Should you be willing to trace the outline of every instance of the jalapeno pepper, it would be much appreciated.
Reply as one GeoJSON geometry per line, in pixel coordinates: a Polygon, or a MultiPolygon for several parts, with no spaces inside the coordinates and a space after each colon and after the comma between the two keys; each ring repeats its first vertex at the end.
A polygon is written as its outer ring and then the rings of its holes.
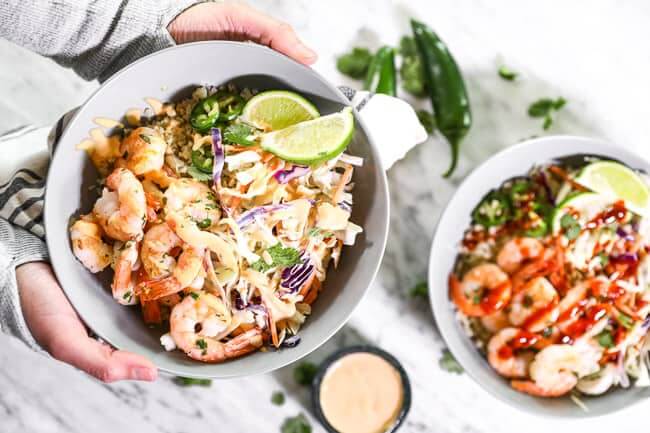
{"type": "Polygon", "coordinates": [[[200,150],[193,150],[191,154],[191,159],[192,163],[199,171],[210,174],[212,173],[213,161],[213,157],[211,153],[205,152],[205,153],[200,150]]]}
{"type": "Polygon", "coordinates": [[[220,108],[219,122],[228,122],[233,120],[241,114],[245,105],[244,99],[238,94],[228,91],[219,91],[215,94],[220,108]]]}
{"type": "Polygon", "coordinates": [[[471,125],[471,114],[469,101],[462,74],[450,52],[441,40],[427,25],[411,19],[411,24],[414,36],[423,65],[425,82],[433,106],[437,129],[448,141],[451,147],[451,165],[443,177],[449,177],[453,172],[457,164],[460,142],[467,133],[471,125]]]}
{"type": "Polygon", "coordinates": [[[510,203],[507,196],[501,192],[496,190],[488,193],[474,210],[472,213],[472,217],[475,223],[488,227],[500,225],[504,223],[508,220],[510,213],[510,203]]]}
{"type": "Polygon", "coordinates": [[[199,101],[193,108],[190,115],[190,124],[196,131],[204,133],[210,130],[216,123],[219,118],[220,112],[220,108],[217,95],[212,95],[199,101]]]}
{"type": "Polygon", "coordinates": [[[364,89],[376,93],[386,94],[392,96],[396,96],[396,74],[394,48],[385,46],[380,48],[374,56],[369,66],[364,85],[364,89]]]}
{"type": "Polygon", "coordinates": [[[548,230],[548,225],[544,220],[540,218],[534,222],[532,226],[525,231],[525,235],[531,237],[542,237],[546,235],[548,230]]]}

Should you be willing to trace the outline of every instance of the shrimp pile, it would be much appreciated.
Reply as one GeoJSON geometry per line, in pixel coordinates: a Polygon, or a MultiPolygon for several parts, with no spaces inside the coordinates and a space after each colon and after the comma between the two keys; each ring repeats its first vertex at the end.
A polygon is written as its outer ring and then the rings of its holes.
{"type": "Polygon", "coordinates": [[[650,309],[650,225],[647,217],[632,212],[621,199],[588,191],[574,180],[583,166],[574,167],[549,165],[534,167],[527,176],[508,181],[485,197],[472,214],[473,224],[465,233],[453,272],[449,275],[449,294],[461,323],[485,355],[490,366],[518,391],[540,397],[557,397],[569,394],[599,395],[614,387],[648,386],[650,309]]]}
{"type": "Polygon", "coordinates": [[[361,228],[350,221],[354,167],[361,165],[362,159],[344,153],[314,166],[297,166],[261,149],[257,142],[261,133],[238,118],[243,104],[252,94],[229,86],[220,88],[198,87],[191,98],[175,104],[163,104],[153,116],[127,116],[128,123],[109,139],[84,147],[102,177],[102,190],[91,211],[77,219],[70,228],[72,250],[79,262],[93,274],[112,268],[111,294],[117,303],[140,309],[146,325],[162,329],[161,343],[167,351],[178,349],[194,360],[211,363],[222,362],[264,348],[294,347],[300,341],[298,333],[323,287],[329,264],[338,265],[343,246],[353,244],[361,228]],[[191,118],[207,97],[227,108],[227,120],[208,130],[197,131],[191,118]],[[245,146],[227,138],[246,129],[245,146]]]}

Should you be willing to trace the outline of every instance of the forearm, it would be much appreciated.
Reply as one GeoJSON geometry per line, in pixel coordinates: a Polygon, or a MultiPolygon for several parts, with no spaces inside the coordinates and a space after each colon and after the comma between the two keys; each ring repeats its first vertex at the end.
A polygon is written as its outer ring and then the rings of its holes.
{"type": "Polygon", "coordinates": [[[0,36],[26,48],[49,58],[66,67],[71,67],[83,78],[104,80],[117,71],[140,57],[175,44],[166,29],[170,21],[185,9],[202,0],[61,0],[56,2],[13,0],[0,0],[0,36]]]}
{"type": "Polygon", "coordinates": [[[20,339],[30,347],[36,350],[41,349],[33,337],[23,317],[21,302],[16,280],[16,268],[25,263],[36,261],[48,261],[48,253],[44,242],[37,237],[20,228],[13,226],[5,220],[0,217],[0,329],[4,332],[20,339]]]}

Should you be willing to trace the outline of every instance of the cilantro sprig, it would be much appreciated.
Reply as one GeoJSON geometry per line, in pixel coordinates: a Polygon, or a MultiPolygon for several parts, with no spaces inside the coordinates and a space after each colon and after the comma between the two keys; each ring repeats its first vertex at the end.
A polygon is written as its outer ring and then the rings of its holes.
{"type": "Polygon", "coordinates": [[[338,57],[336,65],[338,70],[343,74],[355,79],[361,79],[365,78],[369,65],[372,59],[372,54],[367,48],[354,47],[351,51],[338,57]]]}
{"type": "Polygon", "coordinates": [[[556,99],[546,98],[542,98],[534,102],[529,106],[528,111],[529,116],[537,118],[543,118],[543,129],[545,130],[549,129],[553,122],[555,113],[565,106],[567,101],[563,97],[559,97],[556,99]]]}
{"type": "Polygon", "coordinates": [[[239,124],[232,124],[225,128],[224,133],[224,142],[232,144],[237,144],[243,146],[251,146],[255,144],[254,130],[249,126],[241,123],[239,124]]]}
{"type": "Polygon", "coordinates": [[[272,263],[267,263],[263,258],[251,264],[251,268],[259,272],[266,272],[275,267],[286,267],[302,263],[300,259],[300,253],[297,249],[289,247],[283,247],[281,243],[277,243],[266,250],[272,259],[272,263]]]}

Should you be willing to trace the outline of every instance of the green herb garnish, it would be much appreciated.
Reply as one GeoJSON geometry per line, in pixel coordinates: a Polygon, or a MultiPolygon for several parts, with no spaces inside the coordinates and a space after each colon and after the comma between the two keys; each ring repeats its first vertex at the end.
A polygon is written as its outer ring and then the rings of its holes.
{"type": "Polygon", "coordinates": [[[409,295],[412,297],[421,297],[426,298],[428,295],[428,287],[427,282],[422,281],[418,283],[409,290],[409,295]]]}
{"type": "Polygon", "coordinates": [[[139,134],[139,137],[144,141],[149,144],[151,144],[151,138],[147,135],[143,134],[139,134]]]}
{"type": "Polygon", "coordinates": [[[369,50],[365,48],[355,47],[350,52],[338,57],[336,65],[338,70],[343,74],[355,79],[361,79],[365,78],[369,65],[373,57],[369,50]]]}
{"type": "Polygon", "coordinates": [[[451,373],[460,374],[464,371],[462,367],[448,349],[445,348],[442,352],[442,354],[439,360],[439,366],[444,370],[451,373]]]}
{"type": "Polygon", "coordinates": [[[196,385],[208,387],[206,386],[211,386],[213,380],[207,379],[201,379],[182,377],[178,376],[173,379],[173,382],[180,386],[189,386],[196,385]]]}
{"type": "Polygon", "coordinates": [[[312,382],[318,370],[317,365],[311,362],[306,361],[302,362],[295,367],[293,374],[295,380],[298,384],[305,385],[310,385],[312,382]]]}
{"type": "Polygon", "coordinates": [[[205,218],[204,220],[197,222],[197,226],[202,229],[204,229],[209,228],[212,224],[212,220],[209,218],[205,218]]]}
{"type": "Polygon", "coordinates": [[[206,350],[208,345],[207,346],[207,342],[203,339],[199,339],[195,341],[197,342],[196,343],[197,347],[203,350],[206,350]]]}
{"type": "Polygon", "coordinates": [[[330,231],[326,231],[322,229],[317,227],[312,227],[308,232],[308,236],[313,237],[321,236],[324,238],[328,238],[334,236],[334,233],[330,231]]]}
{"type": "Polygon", "coordinates": [[[402,83],[402,88],[407,92],[415,96],[420,97],[426,96],[426,89],[425,84],[424,71],[421,59],[415,41],[412,37],[405,36],[400,39],[399,51],[402,57],[402,61],[400,69],[400,76],[402,83]]]}
{"type": "Polygon", "coordinates": [[[609,257],[606,253],[601,251],[598,255],[601,265],[602,266],[604,267],[608,265],[609,263],[609,257]]]}
{"type": "Polygon", "coordinates": [[[560,225],[564,232],[567,239],[572,240],[578,237],[580,233],[581,229],[580,225],[576,219],[572,215],[568,214],[564,214],[560,220],[560,225]]]}
{"type": "Polygon", "coordinates": [[[533,298],[529,295],[524,295],[522,303],[525,308],[530,308],[533,304],[533,298]]]}
{"type": "Polygon", "coordinates": [[[229,143],[236,144],[243,146],[251,146],[255,144],[254,140],[253,129],[247,125],[243,124],[234,124],[225,128],[224,135],[224,140],[229,143]]]}
{"type": "Polygon", "coordinates": [[[285,400],[285,396],[283,392],[279,391],[276,391],[272,393],[271,400],[272,403],[279,406],[284,404],[285,400]]]}
{"type": "Polygon", "coordinates": [[[304,414],[300,413],[300,414],[294,417],[290,417],[285,419],[281,427],[281,433],[312,433],[312,428],[308,420],[304,414]]]}
{"type": "Polygon", "coordinates": [[[272,263],[268,263],[263,259],[261,259],[251,265],[251,268],[259,272],[265,272],[274,267],[283,266],[281,267],[286,267],[302,263],[300,259],[300,252],[296,249],[289,247],[283,247],[281,243],[278,243],[266,250],[272,258],[272,263]]]}
{"type": "Polygon", "coordinates": [[[189,295],[195,300],[199,299],[199,294],[195,292],[190,292],[189,295]]]}
{"type": "Polygon", "coordinates": [[[621,313],[617,316],[617,321],[625,328],[629,330],[630,329],[632,328],[634,324],[634,320],[630,317],[625,314],[621,313]]]}
{"type": "Polygon", "coordinates": [[[529,106],[528,111],[529,116],[539,118],[544,118],[543,129],[546,130],[553,124],[553,114],[561,109],[566,104],[566,100],[561,97],[554,100],[549,98],[542,98],[536,101],[529,106]]]}
{"type": "Polygon", "coordinates": [[[614,341],[611,332],[607,330],[605,330],[595,336],[600,346],[606,348],[610,348],[614,347],[614,341]]]}
{"type": "Polygon", "coordinates": [[[513,81],[517,78],[518,74],[507,67],[505,66],[501,66],[498,70],[498,75],[505,80],[509,81],[513,81]]]}
{"type": "Polygon", "coordinates": [[[191,166],[187,168],[187,172],[191,177],[199,181],[204,182],[212,180],[212,175],[201,171],[195,167],[191,166]]]}

